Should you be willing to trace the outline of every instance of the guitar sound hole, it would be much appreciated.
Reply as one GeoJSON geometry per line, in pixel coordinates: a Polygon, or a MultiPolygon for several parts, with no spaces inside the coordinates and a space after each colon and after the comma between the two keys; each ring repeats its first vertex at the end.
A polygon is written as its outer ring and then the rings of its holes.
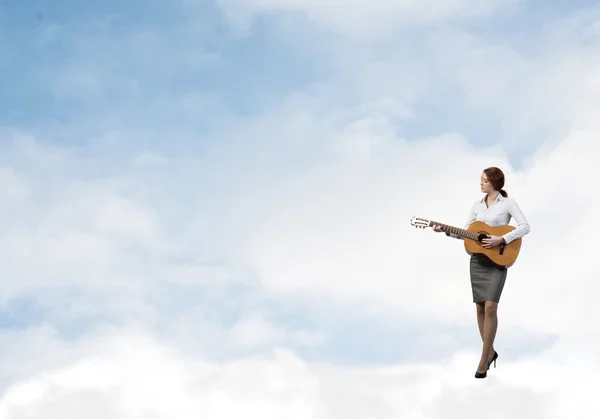
{"type": "Polygon", "coordinates": [[[488,234],[484,232],[480,232],[478,236],[478,241],[480,244],[483,240],[484,239],[488,237],[489,236],[488,234]]]}

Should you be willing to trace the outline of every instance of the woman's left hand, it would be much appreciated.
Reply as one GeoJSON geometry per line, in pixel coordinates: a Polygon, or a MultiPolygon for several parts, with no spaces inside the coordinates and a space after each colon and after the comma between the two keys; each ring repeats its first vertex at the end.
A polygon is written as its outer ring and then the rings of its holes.
{"type": "Polygon", "coordinates": [[[499,245],[503,243],[504,241],[502,237],[494,236],[493,235],[486,238],[482,239],[483,247],[487,248],[491,248],[499,245]]]}

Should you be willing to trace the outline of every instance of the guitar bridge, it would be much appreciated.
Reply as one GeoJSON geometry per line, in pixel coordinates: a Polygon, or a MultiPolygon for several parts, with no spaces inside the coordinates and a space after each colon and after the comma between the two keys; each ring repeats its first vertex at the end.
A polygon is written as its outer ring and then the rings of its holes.
{"type": "Polygon", "coordinates": [[[504,243],[500,245],[500,247],[499,254],[502,255],[503,255],[504,249],[506,245],[504,243]]]}

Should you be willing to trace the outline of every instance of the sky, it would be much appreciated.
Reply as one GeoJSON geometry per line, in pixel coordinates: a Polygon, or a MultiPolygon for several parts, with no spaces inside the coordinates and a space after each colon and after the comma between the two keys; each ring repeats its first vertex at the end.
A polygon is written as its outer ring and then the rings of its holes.
{"type": "Polygon", "coordinates": [[[69,0],[23,2],[0,0],[0,348],[0,417],[4,419],[161,418],[419,419],[424,418],[589,418],[600,413],[592,392],[600,336],[594,289],[599,290],[593,251],[598,234],[600,133],[600,8],[592,1],[483,0],[474,5],[466,0],[383,2],[360,0],[246,0],[110,1],[94,4],[69,0]],[[516,264],[510,268],[499,308],[498,362],[484,381],[473,378],[482,350],[469,281],[468,257],[461,242],[409,225],[415,215],[462,227],[473,202],[481,197],[479,181],[483,168],[498,165],[507,175],[506,191],[519,203],[531,226],[516,264]]]}

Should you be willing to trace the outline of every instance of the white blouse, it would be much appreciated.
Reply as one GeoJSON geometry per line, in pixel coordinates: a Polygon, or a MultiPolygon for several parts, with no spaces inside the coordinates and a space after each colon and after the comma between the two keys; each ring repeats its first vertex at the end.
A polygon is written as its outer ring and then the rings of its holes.
{"type": "MultiPolygon", "coordinates": [[[[514,199],[498,194],[497,198],[488,208],[485,202],[486,196],[475,202],[472,207],[468,218],[464,228],[467,229],[474,221],[481,221],[491,226],[495,226],[508,225],[512,217],[517,223],[516,228],[510,232],[502,236],[507,243],[524,236],[529,233],[531,229],[529,224],[520,208],[514,199]]],[[[447,233],[449,236],[461,239],[461,237],[447,233]]]]}

